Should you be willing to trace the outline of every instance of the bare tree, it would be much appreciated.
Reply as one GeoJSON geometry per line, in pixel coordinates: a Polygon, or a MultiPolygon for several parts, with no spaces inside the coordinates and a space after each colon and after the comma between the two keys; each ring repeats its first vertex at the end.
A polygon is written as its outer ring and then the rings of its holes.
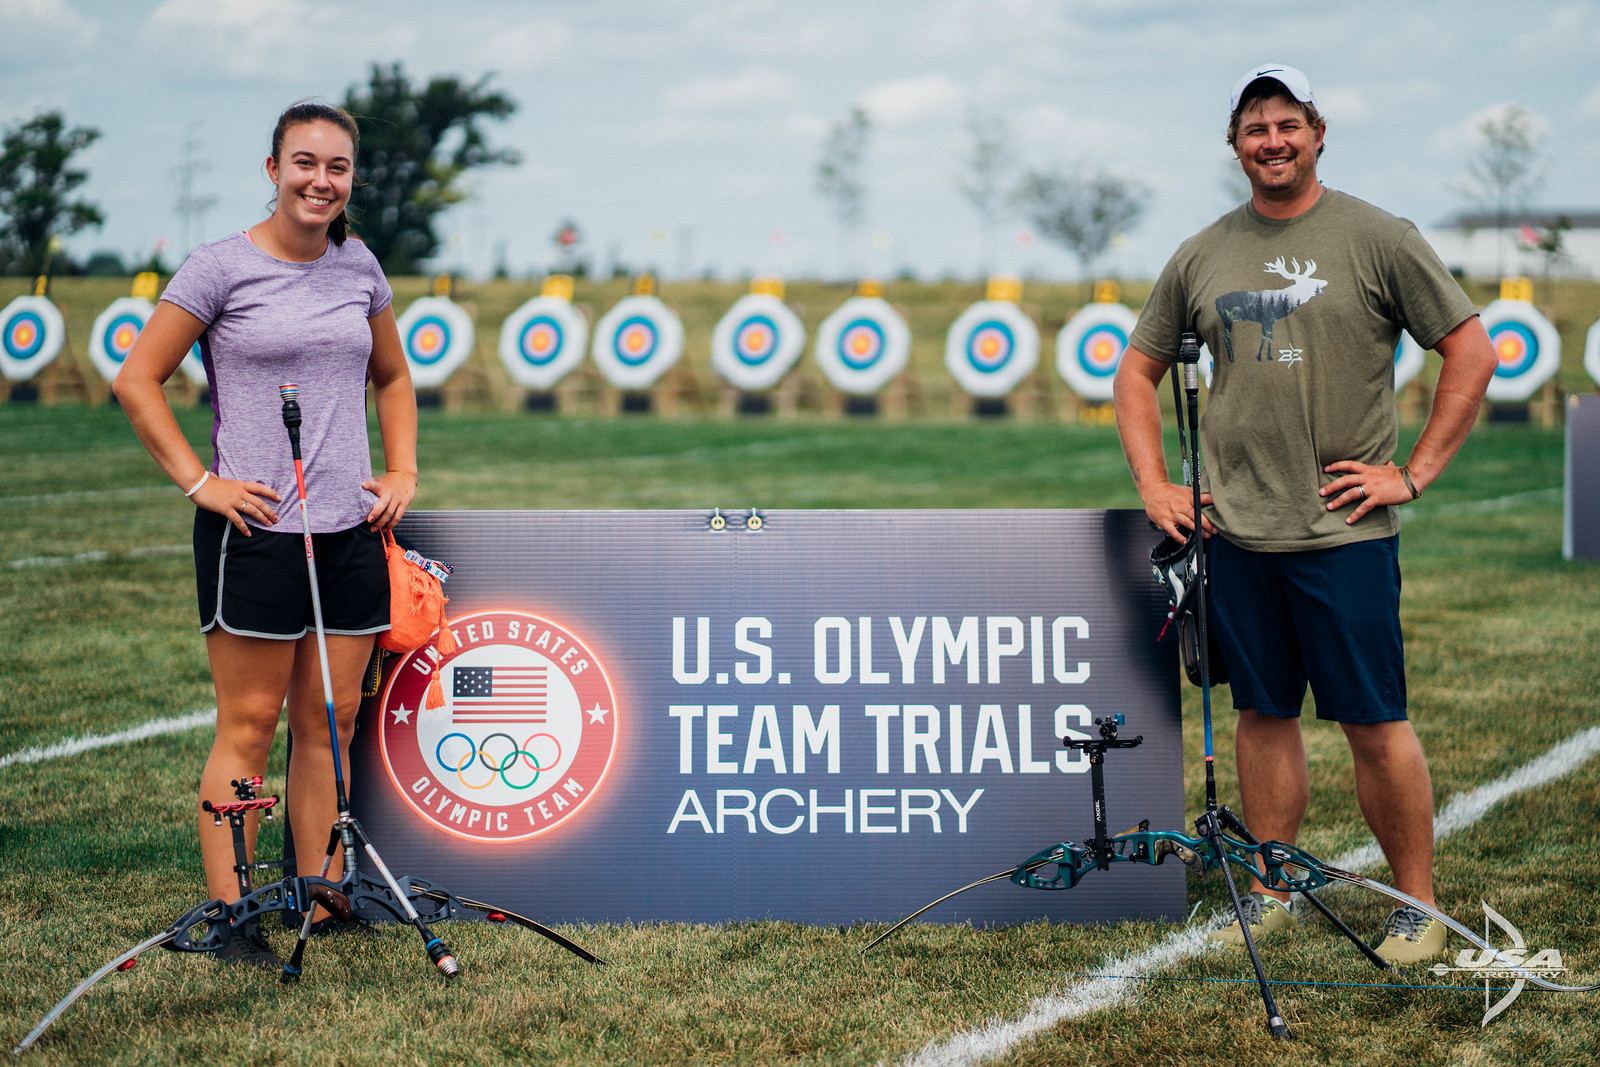
{"type": "Polygon", "coordinates": [[[1040,235],[1068,248],[1082,263],[1085,283],[1092,283],[1095,265],[1116,239],[1135,226],[1144,212],[1150,192],[1134,181],[1101,171],[1079,172],[1063,175],[1035,171],[1025,174],[1012,198],[1040,235]]]}
{"type": "Polygon", "coordinates": [[[871,125],[869,115],[858,105],[853,105],[845,117],[830,128],[816,172],[816,190],[832,204],[834,214],[841,227],[841,262],[847,273],[852,273],[852,246],[864,220],[865,188],[862,170],[871,125]]]}
{"type": "Polygon", "coordinates": [[[975,114],[969,118],[967,129],[971,139],[971,150],[965,161],[965,170],[956,180],[957,189],[972,206],[980,219],[980,267],[984,276],[992,272],[993,231],[1007,213],[1007,187],[1009,176],[1017,161],[1017,155],[1009,129],[1000,117],[975,114]]]}
{"type": "Polygon", "coordinates": [[[1544,136],[1542,122],[1537,115],[1514,102],[1490,110],[1476,125],[1482,143],[1467,167],[1467,177],[1460,189],[1465,195],[1493,211],[1495,220],[1497,276],[1504,276],[1504,234],[1512,211],[1523,207],[1542,180],[1539,155],[1544,136]]]}

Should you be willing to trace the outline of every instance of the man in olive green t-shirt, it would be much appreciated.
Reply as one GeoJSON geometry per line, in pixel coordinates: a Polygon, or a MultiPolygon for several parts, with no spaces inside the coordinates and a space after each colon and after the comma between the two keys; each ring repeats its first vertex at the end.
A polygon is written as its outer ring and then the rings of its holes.
{"type": "MultiPolygon", "coordinates": [[[[1115,387],[1118,432],[1146,512],[1167,534],[1182,541],[1194,525],[1191,490],[1168,479],[1156,388],[1176,358],[1181,332],[1199,333],[1213,356],[1214,379],[1201,425],[1203,533],[1208,537],[1213,621],[1239,715],[1236,748],[1243,815],[1257,838],[1295,842],[1309,802],[1309,782],[1298,716],[1308,683],[1320,717],[1339,722],[1351,746],[1360,808],[1394,871],[1397,888],[1432,905],[1432,795],[1426,760],[1406,715],[1403,652],[1399,630],[1398,506],[1416,499],[1442,472],[1470,430],[1497,360],[1474,308],[1412,224],[1319,183],[1315,174],[1326,131],[1307,78],[1294,68],[1270,63],[1247,72],[1234,87],[1228,138],[1252,187],[1251,200],[1183,243],[1160,275],[1119,365],[1115,387]],[[1444,357],[1430,417],[1406,464],[1395,465],[1394,357],[1401,329],[1444,357]]],[[[1444,949],[1444,926],[1413,908],[1391,912],[1379,953],[1394,962],[1417,962],[1444,949]]],[[[1286,897],[1255,884],[1245,912],[1255,938],[1285,933],[1295,925],[1286,897]]],[[[1243,943],[1237,923],[1211,935],[1219,941],[1243,943]]]]}

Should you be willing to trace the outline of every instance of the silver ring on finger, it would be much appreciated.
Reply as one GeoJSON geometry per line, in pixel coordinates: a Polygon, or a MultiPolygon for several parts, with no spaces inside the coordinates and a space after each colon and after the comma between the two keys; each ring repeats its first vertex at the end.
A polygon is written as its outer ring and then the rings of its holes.
{"type": "Polygon", "coordinates": [[[1357,488],[1360,495],[1360,499],[1364,500],[1367,495],[1364,485],[1358,485],[1357,488]]]}

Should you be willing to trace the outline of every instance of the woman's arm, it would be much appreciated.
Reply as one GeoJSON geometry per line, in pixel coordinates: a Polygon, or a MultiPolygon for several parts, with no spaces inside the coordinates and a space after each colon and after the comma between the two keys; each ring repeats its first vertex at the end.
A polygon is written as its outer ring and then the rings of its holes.
{"type": "Polygon", "coordinates": [[[279,502],[280,495],[270,487],[256,482],[241,482],[212,477],[185,438],[162,389],[206,327],[204,322],[172,303],[161,301],[144,326],[112,385],[113,392],[143,445],[171,480],[199,506],[223,515],[247,537],[251,534],[243,516],[253,518],[265,526],[275,525],[279,517],[269,502],[279,502]]]}
{"type": "Polygon", "coordinates": [[[363,483],[363,487],[379,498],[366,519],[376,529],[390,529],[399,521],[416,494],[418,469],[416,457],[417,423],[415,395],[391,306],[368,320],[372,335],[372,350],[368,370],[374,389],[377,419],[383,446],[385,472],[363,483]]]}

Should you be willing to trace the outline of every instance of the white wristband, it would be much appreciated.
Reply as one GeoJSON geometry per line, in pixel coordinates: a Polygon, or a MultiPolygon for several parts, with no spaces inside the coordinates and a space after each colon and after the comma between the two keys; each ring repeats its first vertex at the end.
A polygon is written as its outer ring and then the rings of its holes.
{"type": "Polygon", "coordinates": [[[186,497],[191,498],[197,493],[211,476],[211,472],[207,469],[200,480],[196,482],[194,486],[185,493],[186,497]]]}

